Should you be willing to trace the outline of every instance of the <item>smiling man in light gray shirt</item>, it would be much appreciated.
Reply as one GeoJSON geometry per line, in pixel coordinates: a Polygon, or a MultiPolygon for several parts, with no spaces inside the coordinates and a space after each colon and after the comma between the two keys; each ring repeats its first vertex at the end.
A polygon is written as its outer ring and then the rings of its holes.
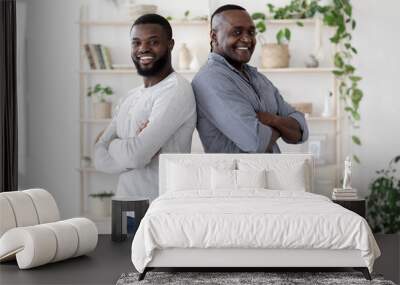
{"type": "Polygon", "coordinates": [[[256,31],[252,19],[244,8],[234,5],[226,5],[217,9],[214,13],[211,20],[212,29],[210,34],[212,51],[209,56],[206,65],[202,67],[193,80],[192,85],[195,95],[197,106],[197,127],[205,152],[218,153],[235,153],[246,152],[250,153],[281,152],[276,142],[281,137],[285,142],[294,144],[305,142],[308,138],[308,128],[303,114],[297,111],[284,101],[277,88],[262,74],[255,68],[248,65],[256,43],[256,31]]]}
{"type": "Polygon", "coordinates": [[[165,18],[154,14],[147,14],[137,19],[133,25],[131,33],[131,55],[138,72],[143,78],[143,85],[131,90],[126,98],[119,105],[112,121],[95,144],[94,159],[96,169],[108,173],[120,174],[116,194],[120,196],[138,197],[146,197],[153,201],[158,195],[158,158],[160,153],[190,153],[192,136],[195,127],[196,117],[196,107],[193,92],[189,82],[174,71],[171,65],[171,54],[174,44],[171,26],[165,18]]]}

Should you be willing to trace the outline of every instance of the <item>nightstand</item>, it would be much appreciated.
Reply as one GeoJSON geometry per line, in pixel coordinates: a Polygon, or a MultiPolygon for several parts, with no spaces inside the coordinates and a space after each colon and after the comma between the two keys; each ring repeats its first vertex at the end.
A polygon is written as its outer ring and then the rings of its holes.
{"type": "Polygon", "coordinates": [[[335,200],[334,198],[333,202],[338,204],[345,208],[354,212],[364,218],[366,217],[366,203],[365,199],[347,200],[335,200]]]}
{"type": "Polygon", "coordinates": [[[140,222],[144,216],[149,206],[149,198],[137,197],[127,197],[117,196],[112,198],[112,228],[111,235],[112,241],[124,241],[127,237],[127,212],[133,211],[135,216],[136,223],[139,227],[140,222]]]}

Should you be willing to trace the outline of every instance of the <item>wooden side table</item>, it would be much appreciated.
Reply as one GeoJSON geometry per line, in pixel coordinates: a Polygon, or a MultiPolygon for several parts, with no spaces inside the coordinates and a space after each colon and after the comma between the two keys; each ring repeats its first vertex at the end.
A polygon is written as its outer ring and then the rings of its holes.
{"type": "Polygon", "coordinates": [[[124,241],[127,237],[126,229],[127,225],[127,217],[126,219],[127,212],[134,211],[135,219],[138,225],[144,216],[149,206],[149,199],[141,197],[125,197],[117,196],[112,198],[112,226],[111,237],[112,241],[124,241]]]}
{"type": "Polygon", "coordinates": [[[365,199],[347,200],[339,200],[333,199],[332,201],[342,206],[343,207],[356,213],[362,217],[365,218],[366,216],[366,203],[365,199]]]}

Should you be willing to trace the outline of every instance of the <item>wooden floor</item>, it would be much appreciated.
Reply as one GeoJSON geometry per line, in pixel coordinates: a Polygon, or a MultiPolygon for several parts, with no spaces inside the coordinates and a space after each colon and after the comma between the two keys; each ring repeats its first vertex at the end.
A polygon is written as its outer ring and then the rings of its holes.
{"type": "MultiPolygon", "coordinates": [[[[83,256],[27,270],[19,270],[15,261],[0,264],[0,285],[19,284],[88,284],[115,284],[122,273],[135,271],[130,258],[131,246],[131,240],[127,240],[123,242],[112,242],[110,235],[100,235],[98,244],[96,250],[86,256],[83,256]]],[[[377,237],[377,241],[381,249],[383,256],[377,260],[374,269],[374,273],[380,273],[384,275],[386,279],[392,280],[397,284],[399,281],[399,273],[400,269],[399,260],[399,249],[389,248],[377,237]]],[[[314,271],[312,269],[304,271],[314,271]]],[[[330,270],[335,271],[335,269],[330,270]]]]}
{"type": "Polygon", "coordinates": [[[131,246],[131,241],[126,241],[118,243],[111,241],[111,236],[107,235],[100,235],[97,247],[94,251],[86,256],[83,256],[26,270],[19,270],[16,262],[9,262],[0,264],[0,285],[17,284],[96,284],[115,284],[122,273],[135,271],[130,258],[131,246]]]}

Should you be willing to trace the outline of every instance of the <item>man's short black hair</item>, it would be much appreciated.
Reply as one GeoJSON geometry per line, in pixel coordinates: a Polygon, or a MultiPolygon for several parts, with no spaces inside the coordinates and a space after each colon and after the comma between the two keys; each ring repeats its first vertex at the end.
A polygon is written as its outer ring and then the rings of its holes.
{"type": "Polygon", "coordinates": [[[170,24],[167,19],[157,14],[145,14],[136,19],[131,28],[131,32],[133,28],[133,27],[137,25],[144,24],[157,24],[161,26],[164,30],[166,33],[169,40],[172,39],[172,29],[170,24]]]}
{"type": "Polygon", "coordinates": [[[213,20],[213,19],[215,15],[219,14],[225,11],[232,10],[239,10],[246,11],[246,9],[238,5],[228,4],[227,5],[219,6],[221,7],[217,8],[211,16],[211,25],[213,20]]]}

